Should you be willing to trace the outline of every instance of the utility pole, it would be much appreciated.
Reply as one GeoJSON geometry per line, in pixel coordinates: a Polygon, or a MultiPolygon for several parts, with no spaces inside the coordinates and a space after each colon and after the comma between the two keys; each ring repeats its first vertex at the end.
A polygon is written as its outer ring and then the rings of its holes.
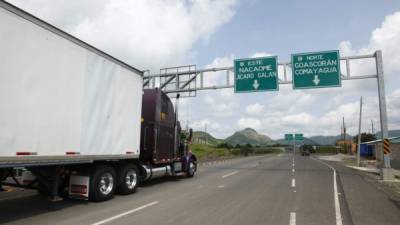
{"type": "Polygon", "coordinates": [[[204,135],[205,137],[204,136],[205,144],[207,144],[207,123],[205,123],[205,133],[204,135]]]}
{"type": "Polygon", "coordinates": [[[359,119],[358,136],[358,142],[357,159],[357,166],[360,166],[360,152],[361,148],[360,150],[361,136],[361,129],[362,113],[362,97],[361,95],[360,102],[360,110],[359,119]]]}
{"type": "Polygon", "coordinates": [[[372,119],[371,121],[371,133],[375,136],[374,128],[374,124],[372,119]]]}
{"type": "Polygon", "coordinates": [[[348,153],[346,142],[346,128],[345,124],[344,117],[341,119],[343,119],[342,123],[343,121],[343,145],[344,151],[347,155],[348,153]]]}

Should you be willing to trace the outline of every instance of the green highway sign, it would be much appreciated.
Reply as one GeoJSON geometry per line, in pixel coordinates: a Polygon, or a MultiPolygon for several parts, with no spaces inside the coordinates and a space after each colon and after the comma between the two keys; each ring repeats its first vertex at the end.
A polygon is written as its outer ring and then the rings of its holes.
{"type": "Polygon", "coordinates": [[[339,51],[335,50],[333,51],[329,51],[306,53],[292,54],[291,60],[292,68],[293,89],[323,88],[326,87],[341,87],[340,58],[339,51]]]}
{"type": "Polygon", "coordinates": [[[278,70],[277,59],[276,55],[271,57],[252,58],[246,59],[238,59],[234,60],[234,89],[236,93],[245,92],[270,91],[278,90],[278,75],[277,68],[278,70]]]}
{"type": "Polygon", "coordinates": [[[299,133],[295,134],[295,140],[304,140],[303,135],[302,133],[299,133]]]}
{"type": "Polygon", "coordinates": [[[293,134],[285,134],[285,139],[286,141],[290,141],[293,140],[293,134]]]}

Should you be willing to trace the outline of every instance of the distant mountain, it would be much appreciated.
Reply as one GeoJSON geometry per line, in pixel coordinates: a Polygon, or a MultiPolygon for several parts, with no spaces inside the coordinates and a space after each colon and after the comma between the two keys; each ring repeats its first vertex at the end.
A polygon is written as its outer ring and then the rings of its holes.
{"type": "MultiPolygon", "coordinates": [[[[391,130],[387,133],[389,133],[389,137],[399,137],[400,135],[400,130],[391,130]]],[[[376,138],[380,139],[381,137],[381,132],[377,132],[376,134],[376,138]]]]}
{"type": "MultiPolygon", "coordinates": [[[[335,145],[336,141],[341,140],[343,138],[342,135],[339,135],[335,136],[313,136],[308,138],[316,144],[319,145],[335,145]]],[[[352,140],[353,137],[350,135],[346,134],[346,140],[352,140]]]]}
{"type": "Polygon", "coordinates": [[[232,136],[231,136],[225,139],[226,142],[232,145],[236,145],[237,144],[241,145],[245,144],[258,145],[269,145],[274,144],[274,141],[269,137],[265,135],[257,133],[254,129],[248,128],[245,129],[240,131],[235,132],[232,136]]]}
{"type": "MultiPolygon", "coordinates": [[[[265,135],[259,133],[251,128],[247,128],[236,132],[232,135],[225,139],[218,139],[207,133],[202,131],[193,131],[193,141],[196,143],[205,143],[215,145],[226,142],[232,145],[236,145],[237,144],[241,145],[245,144],[258,145],[271,145],[276,144],[287,145],[291,145],[294,143],[291,141],[286,141],[283,139],[273,140],[269,137],[265,135]]],[[[304,136],[304,140],[298,143],[310,145],[335,145],[336,141],[341,140],[343,135],[337,135],[335,136],[313,136],[308,138],[304,136]]],[[[396,137],[400,136],[400,130],[390,130],[389,133],[389,137],[396,137]]],[[[353,136],[346,134],[346,140],[352,140],[353,136]]],[[[376,138],[380,138],[380,132],[376,133],[376,138]]]]}
{"type": "Polygon", "coordinates": [[[193,134],[193,138],[192,138],[195,143],[205,143],[213,145],[216,145],[223,142],[223,140],[219,139],[216,138],[211,135],[210,134],[203,131],[194,131],[193,134]]]}
{"type": "MultiPolygon", "coordinates": [[[[316,145],[320,145],[311,139],[304,137],[304,140],[300,141],[296,141],[297,144],[316,145]]],[[[284,139],[283,139],[276,140],[276,143],[282,145],[293,145],[293,141],[287,141],[284,139]]]]}

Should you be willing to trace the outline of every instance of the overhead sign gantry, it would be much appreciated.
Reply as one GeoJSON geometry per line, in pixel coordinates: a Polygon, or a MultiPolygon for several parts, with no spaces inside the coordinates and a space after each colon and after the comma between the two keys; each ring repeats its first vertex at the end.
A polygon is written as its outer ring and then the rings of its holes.
{"type": "MultiPolygon", "coordinates": [[[[383,139],[388,138],[388,127],[383,69],[382,52],[377,50],[374,54],[343,57],[339,57],[339,51],[325,51],[325,52],[293,54],[292,62],[279,62],[276,71],[279,71],[277,75],[278,84],[293,84],[294,89],[329,87],[340,87],[342,80],[377,79],[381,131],[383,139]],[[373,62],[376,70],[373,74],[356,74],[351,70],[350,63],[358,60],[369,60],[369,63],[373,62]],[[302,56],[301,60],[303,61],[305,56],[311,56],[306,62],[321,61],[325,61],[325,63],[310,63],[296,66],[291,64],[301,61],[297,56],[302,56]],[[299,69],[312,69],[305,75],[297,75],[293,73],[299,69]],[[341,72],[340,66],[341,62],[344,67],[341,72]]],[[[181,96],[194,97],[199,90],[211,90],[227,88],[235,88],[235,79],[232,83],[232,78],[236,79],[234,66],[214,68],[198,69],[194,65],[185,67],[174,67],[173,71],[162,69],[159,74],[147,74],[143,77],[144,81],[144,88],[154,88],[158,87],[168,94],[181,93],[181,96]],[[213,74],[218,73],[226,76],[225,82],[218,84],[211,84],[205,81],[205,76],[209,76],[213,74]]],[[[261,80],[250,79],[242,90],[236,93],[247,92],[243,90],[258,91],[266,84],[262,84],[267,80],[261,80]]],[[[390,154],[384,154],[384,168],[390,168],[390,154]]],[[[273,71],[272,66],[264,69],[263,72],[268,71],[273,71]]],[[[271,90],[266,87],[265,90],[271,90]]]]}

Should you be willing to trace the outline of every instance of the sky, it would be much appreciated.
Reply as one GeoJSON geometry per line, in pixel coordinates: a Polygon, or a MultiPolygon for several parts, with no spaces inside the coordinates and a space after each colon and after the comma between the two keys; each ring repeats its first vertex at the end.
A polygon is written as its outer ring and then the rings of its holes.
{"type": "MultiPolygon", "coordinates": [[[[384,69],[389,129],[400,129],[400,1],[394,0],[368,1],[356,0],[315,1],[216,0],[83,0],[79,1],[63,0],[8,0],[13,4],[97,47],[139,69],[158,73],[160,68],[195,64],[197,69],[214,67],[233,66],[233,59],[273,55],[277,56],[279,61],[289,61],[291,53],[296,53],[327,50],[339,50],[342,56],[371,54],[378,50],[383,52],[384,69]]],[[[205,129],[217,138],[226,138],[238,130],[250,127],[275,139],[283,138],[284,134],[293,132],[302,133],[306,136],[321,135],[338,135],[341,131],[341,121],[344,116],[347,129],[350,134],[356,134],[358,130],[359,108],[360,96],[364,98],[362,132],[370,132],[372,121],[376,131],[380,129],[376,79],[343,81],[340,88],[293,90],[291,85],[280,85],[279,91],[239,94],[235,94],[233,89],[198,91],[195,98],[185,98],[180,101],[179,118],[183,124],[198,130],[205,129]]],[[[352,66],[355,75],[372,74],[371,61],[356,61],[352,66]]],[[[221,74],[215,73],[204,79],[210,84],[215,84],[224,79],[221,74]]]]}

